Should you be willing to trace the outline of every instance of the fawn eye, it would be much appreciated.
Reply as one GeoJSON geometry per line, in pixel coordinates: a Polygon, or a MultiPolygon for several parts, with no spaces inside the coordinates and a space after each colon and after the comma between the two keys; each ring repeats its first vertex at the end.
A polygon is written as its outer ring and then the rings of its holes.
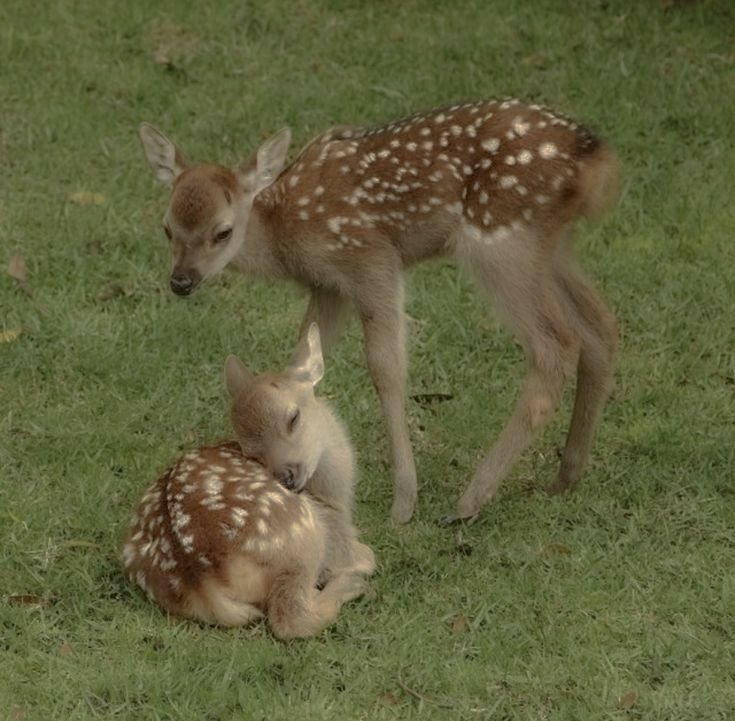
{"type": "Polygon", "coordinates": [[[215,234],[213,241],[216,244],[222,243],[228,241],[232,235],[232,227],[220,231],[215,234]]]}
{"type": "Polygon", "coordinates": [[[300,419],[300,409],[296,409],[288,416],[287,427],[288,433],[292,433],[295,429],[300,419]]]}

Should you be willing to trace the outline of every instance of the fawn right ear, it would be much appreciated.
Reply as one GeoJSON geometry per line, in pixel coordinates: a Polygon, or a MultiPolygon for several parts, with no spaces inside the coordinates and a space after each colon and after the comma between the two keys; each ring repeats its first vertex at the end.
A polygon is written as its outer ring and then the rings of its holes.
{"type": "Polygon", "coordinates": [[[189,165],[183,155],[167,137],[148,123],[142,123],[139,128],[139,135],[146,157],[157,179],[166,185],[171,186],[176,178],[189,165]]]}
{"type": "Polygon", "coordinates": [[[233,355],[229,355],[226,360],[224,370],[224,375],[225,385],[229,395],[233,398],[247,385],[253,380],[253,375],[238,358],[233,355]]]}

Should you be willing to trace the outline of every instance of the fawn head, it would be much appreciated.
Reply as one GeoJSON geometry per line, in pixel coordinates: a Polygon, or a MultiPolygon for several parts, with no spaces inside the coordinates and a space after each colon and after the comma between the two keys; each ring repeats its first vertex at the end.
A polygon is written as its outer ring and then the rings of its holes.
{"type": "Polygon", "coordinates": [[[290,365],[282,374],[265,373],[255,376],[234,356],[228,356],[225,365],[225,385],[232,399],[231,416],[237,439],[244,454],[260,461],[288,488],[297,492],[302,490],[317,468],[328,440],[324,422],[325,410],[314,394],[314,388],[325,373],[319,331],[316,324],[311,324],[307,334],[300,341],[290,365]]]}
{"type": "Polygon", "coordinates": [[[262,144],[251,157],[234,170],[215,164],[189,164],[182,152],[164,135],[148,123],[143,123],[138,130],[146,157],[157,179],[172,189],[168,207],[163,220],[163,229],[171,244],[173,262],[170,283],[173,292],[181,296],[191,295],[201,281],[217,274],[243,249],[247,247],[247,229],[254,198],[277,178],[283,167],[291,138],[289,128],[284,128],[262,144]]]}

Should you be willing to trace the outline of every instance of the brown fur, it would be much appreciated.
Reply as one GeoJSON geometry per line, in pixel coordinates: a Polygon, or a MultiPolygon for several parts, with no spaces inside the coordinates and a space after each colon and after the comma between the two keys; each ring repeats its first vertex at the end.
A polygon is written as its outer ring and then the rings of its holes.
{"type": "Polygon", "coordinates": [[[232,197],[237,191],[237,179],[231,171],[221,166],[213,165],[199,166],[194,171],[190,168],[184,171],[176,180],[174,184],[172,198],[172,214],[183,229],[190,231],[196,229],[200,224],[202,219],[210,216],[227,191],[232,197]]]}

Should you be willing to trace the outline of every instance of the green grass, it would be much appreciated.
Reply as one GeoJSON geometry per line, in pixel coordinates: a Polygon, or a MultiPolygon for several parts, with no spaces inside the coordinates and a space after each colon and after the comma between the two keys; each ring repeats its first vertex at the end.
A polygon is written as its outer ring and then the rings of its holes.
{"type": "Polygon", "coordinates": [[[0,344],[0,719],[352,720],[365,719],[725,720],[735,710],[735,485],[735,278],[734,7],[730,1],[567,2],[563,0],[369,3],[322,0],[221,2],[5,2],[0,7],[0,268],[19,250],[27,260],[30,298],[5,273],[0,278],[0,332],[22,328],[21,336],[0,344]],[[384,428],[354,326],[329,362],[323,388],[348,423],[358,449],[361,475],[355,519],[380,560],[370,596],[345,608],[334,628],[312,641],[279,644],[263,627],[229,632],[169,621],[122,578],[116,557],[128,518],[144,487],[181,449],[229,434],[220,368],[227,353],[236,352],[257,369],[278,368],[288,356],[306,298],[297,288],[227,275],[185,303],[166,290],[167,250],[159,225],[166,199],[145,164],[134,130],[144,118],[163,128],[194,158],[235,163],[267,134],[289,123],[297,146],[328,124],[377,121],[457,98],[517,94],[569,112],[606,136],[624,160],[626,182],[621,207],[598,226],[579,228],[578,253],[622,321],[617,397],[608,408],[583,486],[569,498],[546,497],[569,416],[569,402],[475,524],[458,530],[438,527],[511,410],[523,373],[522,356],[467,281],[446,263],[419,268],[410,284],[411,393],[450,393],[448,402],[408,407],[420,478],[419,514],[406,528],[389,526],[390,485],[384,428]],[[104,194],[104,205],[75,206],[67,197],[80,189],[104,194]],[[104,300],[112,283],[123,291],[104,300]]]}

